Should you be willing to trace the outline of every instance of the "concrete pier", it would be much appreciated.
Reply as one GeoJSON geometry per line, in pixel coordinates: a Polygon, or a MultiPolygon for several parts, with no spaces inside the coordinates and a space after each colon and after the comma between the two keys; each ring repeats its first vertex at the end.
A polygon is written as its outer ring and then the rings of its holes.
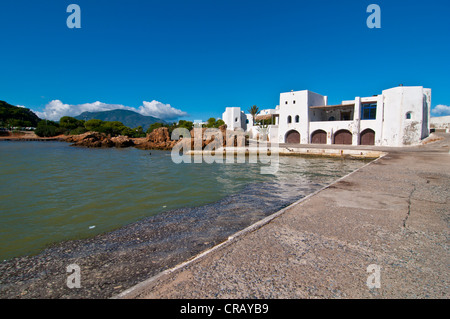
{"type": "MultiPolygon", "coordinates": [[[[334,147],[311,147],[308,145],[304,145],[300,146],[281,146],[276,149],[278,156],[304,156],[327,157],[337,157],[361,159],[376,159],[386,154],[386,152],[368,149],[350,149],[334,145],[334,147]]],[[[257,155],[271,155],[274,149],[270,147],[266,149],[243,147],[234,147],[229,149],[225,148],[218,149],[217,151],[197,151],[193,150],[186,153],[188,155],[205,155],[203,156],[211,155],[215,155],[220,152],[224,157],[229,153],[233,155],[243,154],[248,155],[252,154],[257,155]]]]}
{"type": "Polygon", "coordinates": [[[418,147],[379,149],[372,149],[388,153],[340,180],[231,237],[227,241],[176,267],[166,271],[120,294],[116,298],[448,298],[450,270],[449,239],[450,205],[450,134],[441,134],[442,140],[418,147]],[[379,280],[373,282],[375,268],[379,280]]]}

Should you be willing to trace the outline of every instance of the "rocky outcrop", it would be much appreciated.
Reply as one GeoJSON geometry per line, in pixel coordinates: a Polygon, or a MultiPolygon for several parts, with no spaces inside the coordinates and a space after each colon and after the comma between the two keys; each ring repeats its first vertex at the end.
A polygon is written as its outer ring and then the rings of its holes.
{"type": "Polygon", "coordinates": [[[110,137],[105,134],[96,132],[89,132],[79,135],[69,136],[65,138],[65,142],[74,143],[70,146],[96,147],[104,147],[108,148],[113,147],[121,148],[130,147],[135,145],[132,139],[125,136],[110,137]]]}
{"type": "MultiPolygon", "coordinates": [[[[168,128],[166,127],[161,127],[154,130],[144,138],[137,138],[133,139],[125,136],[110,137],[102,133],[94,132],[89,132],[79,135],[67,136],[63,138],[65,142],[73,143],[72,146],[97,147],[116,147],[120,148],[133,146],[140,149],[144,149],[171,150],[178,141],[176,140],[171,140],[168,128]]],[[[191,144],[191,149],[194,149],[200,145],[202,149],[216,140],[216,136],[214,133],[208,134],[207,128],[201,128],[201,135],[194,129],[190,131],[191,136],[190,140],[191,144]]],[[[236,137],[236,132],[228,131],[226,125],[219,126],[219,129],[223,138],[222,144],[213,146],[217,148],[227,145],[227,139],[233,139],[231,145],[240,147],[245,146],[245,139],[239,138],[236,137]]]]}
{"type": "MultiPolygon", "coordinates": [[[[236,131],[227,130],[227,126],[226,124],[219,127],[222,137],[222,142],[220,146],[216,145],[217,148],[221,146],[226,147],[227,145],[227,141],[229,141],[230,146],[245,147],[246,143],[246,139],[245,136],[239,137],[239,135],[236,131]]],[[[202,128],[202,133],[201,138],[197,131],[197,135],[193,135],[195,134],[194,130],[191,130],[191,149],[195,149],[195,146],[199,145],[201,139],[202,149],[203,149],[208,145],[214,142],[217,136],[213,133],[208,135],[207,128],[202,128]]]]}
{"type": "Polygon", "coordinates": [[[116,137],[112,137],[111,140],[114,144],[115,147],[120,148],[130,147],[135,145],[135,144],[133,140],[126,136],[118,136],[116,137]]]}
{"type": "MultiPolygon", "coordinates": [[[[162,127],[154,130],[149,134],[145,140],[138,143],[136,143],[135,147],[141,149],[152,149],[167,150],[171,150],[178,141],[176,140],[171,140],[168,128],[162,127]]],[[[191,147],[193,150],[195,146],[201,144],[202,149],[204,148],[215,140],[215,135],[209,136],[206,133],[207,128],[201,128],[201,136],[197,130],[193,128],[190,132],[191,136],[191,147]]],[[[226,136],[226,124],[218,129],[220,129],[224,137],[226,136]]],[[[225,138],[224,139],[224,145],[226,145],[225,138]]]]}
{"type": "Polygon", "coordinates": [[[178,141],[171,141],[169,131],[167,127],[161,127],[154,130],[149,134],[147,136],[145,140],[140,143],[135,145],[136,148],[143,149],[152,149],[167,150],[171,150],[178,141]]]}
{"type": "Polygon", "coordinates": [[[223,129],[222,129],[222,125],[221,127],[218,128],[226,132],[222,133],[224,134],[224,146],[226,146],[228,141],[230,146],[241,147],[245,147],[247,143],[247,139],[246,135],[242,132],[238,133],[234,131],[228,130],[226,130],[226,126],[227,125],[223,125],[225,128],[223,129]]]}

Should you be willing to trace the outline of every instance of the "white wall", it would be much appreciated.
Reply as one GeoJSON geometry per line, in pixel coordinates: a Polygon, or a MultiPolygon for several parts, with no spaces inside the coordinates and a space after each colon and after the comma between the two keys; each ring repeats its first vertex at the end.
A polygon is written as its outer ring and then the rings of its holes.
{"type": "Polygon", "coordinates": [[[285,142],[285,136],[287,132],[291,130],[295,130],[300,133],[301,143],[305,143],[306,134],[305,124],[304,124],[308,117],[307,112],[307,103],[308,99],[307,95],[307,91],[298,91],[294,92],[288,92],[280,94],[279,112],[279,133],[278,140],[281,144],[285,142]],[[298,115],[300,119],[299,123],[295,123],[295,117],[298,115]],[[291,116],[292,121],[288,124],[288,116],[291,116]]]}
{"type": "Polygon", "coordinates": [[[428,103],[431,103],[431,90],[427,89],[424,90],[423,87],[418,86],[416,87],[397,87],[383,91],[384,111],[384,119],[381,145],[390,146],[401,146],[419,144],[422,138],[428,136],[428,129],[429,125],[427,119],[429,112],[428,103]],[[406,118],[407,112],[411,112],[411,119],[406,118]]]}
{"type": "Polygon", "coordinates": [[[227,126],[228,129],[232,130],[236,128],[241,128],[245,130],[246,128],[246,121],[247,117],[245,115],[241,110],[240,107],[227,107],[225,111],[222,116],[223,121],[224,121],[227,126]]]}
{"type": "Polygon", "coordinates": [[[440,129],[444,129],[448,132],[450,132],[450,116],[444,116],[442,117],[431,117],[430,120],[430,125],[433,127],[431,128],[440,129]]]}
{"type": "MultiPolygon", "coordinates": [[[[348,129],[353,135],[353,145],[359,145],[361,132],[369,128],[375,132],[375,145],[392,146],[417,145],[421,140],[429,135],[430,121],[431,91],[420,86],[412,87],[401,87],[385,90],[378,96],[357,98],[353,100],[343,101],[342,104],[354,104],[353,115],[353,121],[339,121],[340,116],[335,115],[336,121],[328,121],[319,110],[310,110],[309,106],[322,106],[327,105],[327,97],[310,91],[293,91],[280,94],[280,102],[276,109],[262,110],[260,114],[279,114],[278,131],[277,139],[279,143],[285,143],[285,138],[287,131],[294,130],[300,133],[302,145],[310,143],[310,136],[316,129],[321,129],[327,132],[327,143],[331,145],[334,133],[341,129],[348,129]],[[377,102],[376,119],[372,120],[361,120],[361,103],[377,102]],[[406,118],[407,112],[411,112],[411,119],[406,118]],[[288,124],[288,116],[293,120],[288,124]],[[294,121],[298,114],[299,122],[294,121]],[[324,121],[316,121],[323,118],[324,121]]],[[[253,137],[259,132],[253,125],[253,120],[250,114],[244,114],[239,107],[228,107],[223,115],[223,119],[229,129],[240,128],[253,133],[253,137]]],[[[271,131],[271,139],[275,137],[271,131]]]]}
{"type": "Polygon", "coordinates": [[[283,93],[280,94],[279,115],[280,113],[279,122],[279,130],[278,141],[281,143],[285,143],[285,134],[291,130],[295,130],[300,133],[301,144],[308,144],[310,140],[310,136],[309,121],[310,121],[309,106],[319,106],[326,105],[327,101],[327,97],[307,90],[299,91],[283,93]],[[288,124],[288,116],[291,116],[292,122],[288,124]],[[299,123],[295,121],[297,114],[299,117],[299,123]]]}
{"type": "Polygon", "coordinates": [[[251,131],[252,128],[254,124],[253,121],[253,116],[250,114],[245,114],[246,118],[246,123],[248,120],[248,122],[246,126],[245,131],[251,131]]]}
{"type": "Polygon", "coordinates": [[[423,107],[423,117],[422,130],[422,134],[421,138],[423,139],[430,135],[430,128],[431,108],[431,89],[428,89],[424,88],[423,90],[424,94],[423,107]]]}

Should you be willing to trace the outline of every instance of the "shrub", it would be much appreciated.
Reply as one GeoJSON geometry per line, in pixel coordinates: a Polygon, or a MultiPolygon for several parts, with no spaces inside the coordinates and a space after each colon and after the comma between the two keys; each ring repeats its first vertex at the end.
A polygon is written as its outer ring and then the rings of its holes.
{"type": "Polygon", "coordinates": [[[75,118],[67,116],[65,116],[60,118],[59,123],[60,127],[64,128],[70,131],[71,130],[73,130],[84,125],[84,121],[78,120],[75,118]]]}
{"type": "Polygon", "coordinates": [[[104,122],[101,120],[96,119],[93,119],[86,121],[84,125],[87,130],[90,131],[98,131],[102,126],[104,122]]]}
{"type": "Polygon", "coordinates": [[[221,119],[216,120],[215,118],[209,118],[206,125],[207,128],[218,128],[222,125],[226,123],[221,119]]]}
{"type": "Polygon", "coordinates": [[[70,135],[77,135],[82,134],[87,132],[86,128],[82,126],[80,126],[74,129],[69,132],[70,135]]]}
{"type": "Polygon", "coordinates": [[[162,123],[157,123],[159,122],[151,124],[148,130],[147,129],[147,134],[149,134],[154,130],[161,127],[166,127],[168,126],[162,123]]]}
{"type": "Polygon", "coordinates": [[[38,125],[38,126],[34,131],[37,136],[42,137],[52,137],[58,135],[58,131],[57,133],[58,128],[56,126],[52,125],[38,125]]]}

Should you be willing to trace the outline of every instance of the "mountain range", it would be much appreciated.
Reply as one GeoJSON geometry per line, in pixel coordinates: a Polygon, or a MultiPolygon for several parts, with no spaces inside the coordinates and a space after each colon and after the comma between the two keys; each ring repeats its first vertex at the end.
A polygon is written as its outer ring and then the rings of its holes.
{"type": "Polygon", "coordinates": [[[126,126],[131,128],[135,128],[139,126],[143,127],[144,131],[148,129],[150,125],[157,122],[162,123],[167,123],[163,120],[152,116],[145,116],[133,111],[127,110],[118,109],[114,110],[95,112],[84,112],[77,116],[74,117],[79,120],[84,120],[97,119],[105,121],[117,121],[121,122],[126,126]]]}

